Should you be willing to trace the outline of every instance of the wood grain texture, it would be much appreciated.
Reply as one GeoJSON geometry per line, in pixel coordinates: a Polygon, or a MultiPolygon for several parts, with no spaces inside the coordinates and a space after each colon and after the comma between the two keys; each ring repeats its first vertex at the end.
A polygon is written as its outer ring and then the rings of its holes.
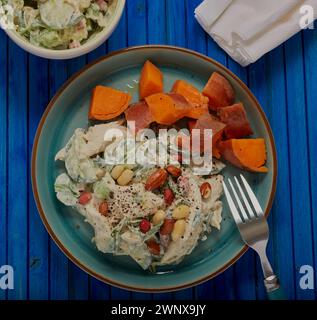
{"type": "Polygon", "coordinates": [[[295,282],[293,245],[292,234],[291,193],[290,189],[289,164],[289,154],[288,127],[287,109],[285,69],[284,47],[282,46],[272,51],[268,56],[268,84],[267,93],[268,99],[267,112],[273,132],[278,153],[278,174],[279,178],[276,193],[276,199],[285,199],[282,201],[275,201],[271,213],[271,234],[270,238],[273,243],[273,248],[275,260],[275,269],[279,276],[285,292],[290,299],[294,299],[295,282]]]}
{"type": "MultiPolygon", "coordinates": [[[[38,214],[32,192],[28,192],[28,228],[29,232],[28,247],[28,262],[29,284],[29,299],[48,299],[49,295],[49,238],[45,228],[38,214]],[[42,279],[41,283],[38,279],[42,279]]],[[[45,107],[49,98],[48,61],[31,55],[29,56],[28,89],[28,167],[30,167],[32,150],[35,133],[45,107]],[[39,68],[42,72],[37,72],[39,68]]],[[[32,190],[31,182],[29,178],[28,190],[32,190]]]]}
{"type": "Polygon", "coordinates": [[[295,290],[297,299],[312,299],[316,296],[313,291],[304,291],[299,286],[299,280],[300,276],[299,271],[301,266],[305,265],[309,265],[313,266],[313,243],[311,207],[311,197],[309,173],[307,125],[306,100],[302,39],[302,34],[297,34],[285,44],[285,52],[286,74],[287,81],[286,86],[286,93],[288,108],[287,113],[288,119],[289,153],[290,163],[291,197],[293,228],[294,251],[295,267],[294,271],[297,275],[295,290]]]}
{"type": "MultiPolygon", "coordinates": [[[[306,96],[307,118],[307,130],[309,154],[309,172],[311,197],[312,221],[314,267],[317,268],[317,184],[315,183],[317,180],[317,168],[316,164],[317,154],[317,128],[314,120],[314,116],[317,111],[317,107],[316,103],[317,99],[317,64],[316,60],[317,44],[317,30],[307,30],[303,33],[304,67],[306,96]]],[[[315,300],[317,297],[317,292],[315,292],[315,300]]]]}
{"type": "Polygon", "coordinates": [[[8,200],[7,210],[8,214],[7,219],[7,226],[8,230],[7,237],[8,263],[13,266],[15,273],[15,290],[8,291],[8,298],[13,299],[24,299],[28,298],[27,285],[28,287],[28,263],[27,259],[28,237],[27,223],[28,219],[28,186],[27,145],[27,113],[28,109],[27,100],[27,86],[25,85],[28,81],[27,77],[28,67],[28,55],[21,49],[11,42],[9,42],[8,81],[8,146],[8,180],[7,184],[8,200]]]}
{"type": "MultiPolygon", "coordinates": [[[[8,110],[7,85],[8,67],[8,41],[6,36],[4,32],[0,32],[0,65],[2,66],[0,69],[0,136],[1,140],[0,149],[0,192],[2,200],[0,204],[0,265],[7,265],[7,194],[7,164],[8,166],[7,157],[8,153],[7,138],[7,120],[8,110]]],[[[6,298],[7,292],[3,290],[0,290],[0,299],[2,300],[6,298]]]]}
{"type": "Polygon", "coordinates": [[[207,55],[225,65],[242,79],[251,89],[261,104],[271,124],[275,137],[279,163],[279,171],[276,197],[269,220],[271,234],[268,253],[288,297],[292,299],[316,299],[316,292],[312,290],[302,290],[299,286],[299,270],[302,265],[310,265],[317,268],[317,169],[316,165],[317,149],[316,103],[317,99],[317,30],[307,30],[295,36],[248,68],[243,68],[229,58],[200,27],[194,18],[193,10],[202,0],[128,0],[120,23],[108,41],[87,56],[67,61],[50,61],[29,55],[8,40],[4,32],[0,30],[0,190],[2,200],[0,204],[0,265],[11,264],[15,269],[15,291],[0,291],[0,299],[93,299],[102,300],[135,299],[174,300],[185,299],[230,299],[249,300],[266,298],[260,266],[255,253],[250,250],[234,265],[217,278],[193,288],[172,293],[156,294],[145,294],[126,291],[105,284],[89,276],[71,263],[50,239],[42,224],[37,212],[31,189],[29,165],[35,131],[44,110],[50,99],[67,79],[86,64],[110,52],[129,46],[147,44],[168,44],[185,47],[207,55]]]}
{"type": "MultiPolygon", "coordinates": [[[[68,260],[64,254],[63,254],[52,240],[50,240],[49,253],[49,295],[50,299],[55,300],[64,300],[68,299],[68,260]]],[[[64,61],[49,61],[49,95],[51,99],[55,95],[59,88],[67,79],[67,63],[64,61]]]]}

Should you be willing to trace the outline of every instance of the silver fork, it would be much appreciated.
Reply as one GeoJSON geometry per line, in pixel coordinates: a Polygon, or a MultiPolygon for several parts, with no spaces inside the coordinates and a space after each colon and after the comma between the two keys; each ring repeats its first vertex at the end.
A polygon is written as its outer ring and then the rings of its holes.
{"type": "Polygon", "coordinates": [[[278,277],[274,273],[267,256],[266,251],[269,235],[269,228],[263,211],[257,199],[250,186],[242,174],[240,175],[243,187],[241,185],[237,177],[234,177],[234,184],[229,178],[228,181],[233,194],[233,198],[225,182],[223,182],[224,191],[233,217],[243,240],[246,244],[257,252],[260,258],[262,268],[264,276],[264,282],[268,295],[269,299],[275,300],[280,299],[285,299],[279,283],[278,277]],[[245,192],[243,189],[244,186],[245,192]],[[233,199],[234,196],[235,202],[233,199]]]}

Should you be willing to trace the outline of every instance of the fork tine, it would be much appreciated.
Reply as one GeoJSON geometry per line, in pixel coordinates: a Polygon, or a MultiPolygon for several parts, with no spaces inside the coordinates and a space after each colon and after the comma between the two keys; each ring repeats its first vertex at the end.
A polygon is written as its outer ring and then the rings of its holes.
{"type": "Polygon", "coordinates": [[[234,203],[229,191],[228,190],[226,185],[224,181],[222,181],[224,190],[229,206],[230,209],[233,217],[237,225],[242,224],[240,223],[244,223],[243,222],[234,203]]]}
{"type": "Polygon", "coordinates": [[[230,179],[230,177],[228,180],[231,188],[233,192],[235,198],[239,208],[240,208],[240,211],[245,222],[246,221],[249,219],[241,202],[233,185],[230,179]]]}
{"type": "Polygon", "coordinates": [[[256,197],[247,181],[241,173],[240,176],[247,192],[255,210],[258,216],[260,216],[264,214],[262,209],[256,197]]]}
{"type": "Polygon", "coordinates": [[[246,207],[250,218],[255,218],[255,215],[250,205],[248,200],[247,199],[239,182],[237,178],[238,177],[234,177],[235,181],[237,185],[242,198],[246,207]]]}

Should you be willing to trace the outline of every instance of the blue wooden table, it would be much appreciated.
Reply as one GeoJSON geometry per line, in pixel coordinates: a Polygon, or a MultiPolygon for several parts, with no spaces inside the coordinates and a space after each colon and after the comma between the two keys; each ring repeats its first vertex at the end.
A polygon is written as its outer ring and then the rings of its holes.
{"type": "Polygon", "coordinates": [[[145,44],[170,44],[189,48],[207,55],[224,64],[241,78],[248,85],[259,100],[268,117],[274,132],[279,163],[278,185],[275,202],[269,219],[271,234],[269,255],[287,293],[291,299],[316,299],[316,290],[302,290],[299,285],[301,266],[306,265],[317,268],[317,106],[317,30],[307,30],[297,35],[250,67],[242,68],[230,59],[203,31],[194,19],[193,10],[202,0],[127,0],[127,6],[119,26],[107,43],[86,56],[68,61],[50,61],[27,54],[8,39],[4,32],[0,29],[0,265],[11,264],[15,271],[15,290],[4,291],[0,289],[0,299],[265,299],[260,266],[254,253],[250,250],[233,266],[215,279],[191,289],[173,293],[159,294],[143,294],[124,291],[99,282],[79,269],[66,258],[49,237],[39,217],[33,198],[30,179],[30,159],[35,132],[42,114],[49,100],[67,79],[87,63],[114,50],[130,46],[145,44]]]}

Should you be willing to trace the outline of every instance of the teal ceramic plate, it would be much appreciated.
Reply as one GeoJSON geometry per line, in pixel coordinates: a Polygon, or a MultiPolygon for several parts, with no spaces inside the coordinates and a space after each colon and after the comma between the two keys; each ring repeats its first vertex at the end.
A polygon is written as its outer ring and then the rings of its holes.
{"type": "MultiPolygon", "coordinates": [[[[136,101],[138,97],[137,81],[144,61],[149,59],[159,66],[164,74],[165,88],[168,92],[176,79],[185,79],[202,89],[212,72],[218,71],[228,78],[235,89],[237,100],[244,103],[256,137],[265,137],[267,145],[269,174],[251,174],[245,173],[267,214],[271,207],[275,191],[277,169],[276,162],[276,153],[272,133],[267,120],[260,106],[245,84],[223,66],[207,57],[185,49],[161,46],[145,46],[125,49],[107,56],[85,67],[65,84],[49,104],[38,128],[33,150],[32,167],[32,178],[34,194],[41,217],[49,233],[63,252],[76,264],[91,275],[107,283],[130,290],[153,292],[178,290],[198,284],[218,275],[235,262],[246,250],[229,212],[225,199],[224,204],[222,228],[220,232],[214,230],[206,242],[201,242],[195,250],[179,265],[166,268],[155,274],[144,271],[128,257],[116,257],[98,252],[91,240],[93,235],[91,227],[83,221],[82,217],[71,209],[66,207],[57,201],[53,188],[55,178],[63,169],[62,164],[54,162],[54,156],[66,143],[76,128],[88,126],[87,115],[91,91],[95,86],[99,84],[130,91],[136,101]]],[[[224,177],[230,177],[240,172],[229,165],[224,172],[224,177]]]]}

